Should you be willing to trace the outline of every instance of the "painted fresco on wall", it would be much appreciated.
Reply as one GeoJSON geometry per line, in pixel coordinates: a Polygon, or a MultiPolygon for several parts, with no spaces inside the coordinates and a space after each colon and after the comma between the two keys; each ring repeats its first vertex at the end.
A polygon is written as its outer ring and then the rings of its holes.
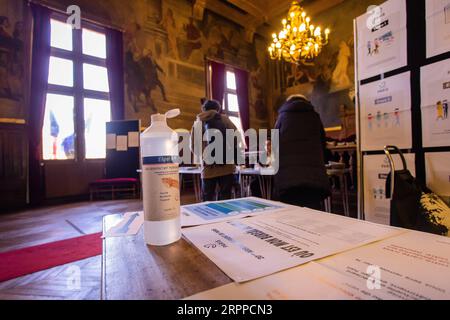
{"type": "Polygon", "coordinates": [[[24,87],[23,85],[25,77],[24,54],[24,38],[22,11],[24,4],[20,1],[1,1],[0,4],[0,104],[16,105],[19,106],[22,104],[24,96],[24,87]]]}

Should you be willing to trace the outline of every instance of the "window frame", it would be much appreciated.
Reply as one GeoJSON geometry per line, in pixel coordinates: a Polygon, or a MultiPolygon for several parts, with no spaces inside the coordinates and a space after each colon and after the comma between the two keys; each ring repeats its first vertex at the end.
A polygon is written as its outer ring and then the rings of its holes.
{"type": "MultiPolygon", "coordinates": [[[[105,158],[86,158],[84,106],[84,99],[88,98],[107,101],[111,104],[111,97],[109,92],[104,92],[84,89],[84,79],[83,64],[85,63],[106,68],[108,71],[108,53],[105,59],[87,55],[83,53],[83,42],[82,33],[83,29],[87,29],[104,34],[106,37],[106,28],[83,20],[80,29],[72,29],[72,51],[58,48],[50,47],[50,53],[49,58],[54,57],[69,60],[73,62],[73,87],[69,87],[47,83],[47,87],[46,94],[54,94],[74,97],[74,132],[75,136],[74,143],[75,155],[73,159],[44,159],[44,150],[41,146],[41,158],[44,163],[50,162],[53,163],[73,163],[81,161],[87,161],[92,162],[105,161],[105,158]]],[[[61,13],[53,12],[50,17],[50,21],[55,20],[66,23],[67,16],[61,13]]],[[[112,115],[112,111],[110,107],[110,118],[112,115]]]]}
{"type": "Polygon", "coordinates": [[[223,109],[223,113],[229,117],[236,117],[240,119],[240,113],[238,110],[237,112],[229,110],[228,96],[229,94],[234,95],[236,95],[237,98],[239,102],[239,100],[237,92],[237,84],[235,80],[236,89],[232,89],[228,88],[227,73],[233,73],[236,78],[236,74],[232,68],[226,66],[225,71],[225,79],[224,98],[223,109]]]}

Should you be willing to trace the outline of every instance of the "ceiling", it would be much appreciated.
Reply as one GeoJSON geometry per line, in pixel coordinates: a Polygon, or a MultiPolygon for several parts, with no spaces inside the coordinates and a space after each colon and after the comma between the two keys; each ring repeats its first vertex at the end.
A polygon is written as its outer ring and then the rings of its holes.
{"type": "MultiPolygon", "coordinates": [[[[287,13],[293,0],[194,0],[194,13],[200,19],[203,15],[204,9],[207,9],[225,17],[230,20],[244,27],[246,34],[247,41],[252,42],[255,33],[265,37],[269,37],[275,28],[279,26],[281,20],[287,13]]],[[[301,0],[299,1],[309,15],[313,18],[320,13],[333,7],[343,2],[345,0],[301,0]]]]}

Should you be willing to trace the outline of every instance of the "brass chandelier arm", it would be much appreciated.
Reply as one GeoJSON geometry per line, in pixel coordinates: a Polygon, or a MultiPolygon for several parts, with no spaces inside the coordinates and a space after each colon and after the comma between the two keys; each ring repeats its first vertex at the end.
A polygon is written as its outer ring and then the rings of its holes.
{"type": "Polygon", "coordinates": [[[316,27],[311,23],[311,19],[306,13],[297,1],[294,1],[288,13],[288,17],[282,20],[283,29],[277,34],[275,33],[272,35],[273,41],[268,49],[271,59],[275,60],[279,60],[283,59],[292,63],[296,63],[311,60],[318,56],[322,50],[324,46],[328,44],[330,30],[326,28],[323,33],[321,27],[316,27]]]}

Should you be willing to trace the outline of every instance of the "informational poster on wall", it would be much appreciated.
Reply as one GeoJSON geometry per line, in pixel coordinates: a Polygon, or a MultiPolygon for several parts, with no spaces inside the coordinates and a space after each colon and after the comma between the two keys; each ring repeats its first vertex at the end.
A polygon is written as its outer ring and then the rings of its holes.
{"type": "Polygon", "coordinates": [[[385,145],[395,145],[401,149],[412,148],[411,104],[410,77],[410,71],[402,74],[360,86],[361,147],[362,151],[382,150],[385,145]]]}
{"type": "Polygon", "coordinates": [[[438,152],[434,153],[425,153],[426,169],[426,179],[427,185],[432,191],[441,196],[448,198],[450,198],[450,152],[438,152]]]}
{"type": "Polygon", "coordinates": [[[360,81],[407,65],[407,49],[406,4],[405,0],[389,0],[379,6],[374,6],[365,14],[357,18],[356,23],[357,23],[358,65],[358,75],[360,81]]]}
{"type": "MultiPolygon", "coordinates": [[[[365,220],[372,222],[386,225],[390,225],[390,199],[387,199],[386,192],[386,180],[390,172],[390,165],[387,156],[383,155],[366,155],[363,160],[364,162],[364,205],[365,220]]],[[[407,166],[411,173],[415,175],[415,154],[404,154],[407,166]]],[[[400,156],[393,154],[396,170],[402,169],[402,162],[400,156]]]]}
{"type": "Polygon", "coordinates": [[[450,98],[450,58],[421,68],[421,95],[422,99],[421,104],[422,115],[423,147],[439,147],[450,146],[450,120],[448,113],[450,98]]]}
{"type": "Polygon", "coordinates": [[[427,58],[431,57],[450,51],[450,0],[426,0],[426,16],[427,58]]]}

